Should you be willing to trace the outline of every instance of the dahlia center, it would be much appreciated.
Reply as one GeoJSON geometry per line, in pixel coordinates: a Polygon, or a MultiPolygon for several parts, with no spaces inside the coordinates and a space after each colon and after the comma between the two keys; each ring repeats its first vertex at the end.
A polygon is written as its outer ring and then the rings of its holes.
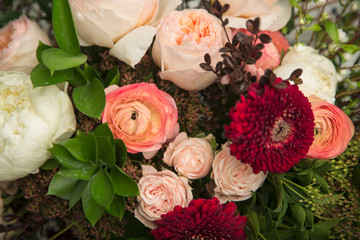
{"type": "Polygon", "coordinates": [[[272,128],[270,133],[270,137],[273,143],[281,143],[287,141],[290,136],[292,131],[292,127],[290,123],[286,122],[282,117],[280,117],[276,119],[275,123],[272,128]]]}

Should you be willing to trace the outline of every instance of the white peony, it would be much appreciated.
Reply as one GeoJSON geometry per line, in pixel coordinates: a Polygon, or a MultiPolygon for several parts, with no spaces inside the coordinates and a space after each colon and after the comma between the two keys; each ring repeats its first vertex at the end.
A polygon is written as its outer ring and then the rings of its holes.
{"type": "Polygon", "coordinates": [[[284,79],[288,78],[295,69],[300,68],[304,71],[300,77],[304,83],[298,86],[303,93],[307,97],[314,95],[330,103],[334,104],[337,85],[339,78],[334,65],[328,58],[318,54],[318,51],[313,48],[308,46],[299,45],[294,47],[287,53],[283,59],[281,66],[274,70],[274,73],[279,77],[284,79]]]}
{"type": "Polygon", "coordinates": [[[38,172],[38,168],[50,158],[50,153],[46,150],[52,147],[53,142],[58,143],[70,137],[76,129],[76,122],[72,104],[67,94],[60,90],[55,86],[40,87],[34,89],[29,76],[20,72],[4,72],[0,71],[0,181],[11,181],[25,176],[29,174],[38,172]]]}

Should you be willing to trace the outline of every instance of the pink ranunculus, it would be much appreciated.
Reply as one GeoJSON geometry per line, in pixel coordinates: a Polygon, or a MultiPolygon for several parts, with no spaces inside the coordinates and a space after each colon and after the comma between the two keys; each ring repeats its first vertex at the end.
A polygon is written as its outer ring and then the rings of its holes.
{"type": "Polygon", "coordinates": [[[226,40],[220,21],[214,16],[203,9],[187,9],[182,11],[173,11],[161,21],[157,31],[152,53],[155,62],[161,69],[160,77],[165,80],[169,80],[181,88],[187,90],[201,90],[211,85],[216,77],[214,73],[205,71],[199,67],[200,63],[204,62],[204,56],[207,52],[210,56],[213,64],[222,59],[219,49],[223,47],[226,40]]]}
{"type": "Polygon", "coordinates": [[[69,0],[69,2],[81,45],[85,46],[94,44],[99,46],[111,48],[110,54],[118,58],[133,67],[141,60],[151,43],[156,32],[156,28],[161,18],[165,16],[171,11],[175,9],[182,2],[178,0],[88,0],[69,0]]]}
{"type": "MultiPolygon", "coordinates": [[[[289,48],[289,44],[285,37],[278,31],[273,32],[271,31],[262,31],[258,34],[266,34],[270,36],[272,40],[270,43],[264,44],[264,48],[261,50],[262,54],[261,58],[257,60],[255,64],[249,65],[246,66],[245,70],[251,73],[252,75],[257,76],[258,80],[262,76],[264,72],[267,68],[272,69],[278,67],[280,64],[282,50],[285,54],[289,48]]],[[[234,29],[232,32],[233,37],[237,32],[242,32],[248,35],[252,34],[242,27],[241,29],[234,29]]],[[[260,40],[257,40],[256,44],[261,43],[260,40]]]]}
{"type": "Polygon", "coordinates": [[[0,70],[3,71],[11,70],[24,72],[28,74],[31,72],[32,68],[36,66],[38,62],[36,58],[36,50],[39,43],[39,40],[46,44],[50,45],[50,40],[43,30],[41,30],[37,23],[29,20],[26,16],[23,16],[18,19],[11,22],[0,30],[0,70]]]}
{"type": "Polygon", "coordinates": [[[315,119],[315,132],[314,141],[309,150],[306,156],[310,158],[323,159],[327,159],[334,158],[338,156],[344,152],[347,146],[354,134],[355,128],[353,123],[349,117],[340,109],[336,106],[321,99],[312,95],[309,98],[314,115],[315,119]]]}
{"type": "Polygon", "coordinates": [[[174,138],[179,133],[179,126],[177,122],[178,116],[176,104],[173,98],[165,92],[158,89],[155,84],[145,83],[133,84],[120,87],[113,85],[105,89],[106,97],[106,103],[105,108],[102,114],[102,123],[108,122],[110,128],[115,138],[123,140],[129,153],[137,153],[142,152],[146,158],[151,158],[161,147],[166,141],[174,138]]]}
{"type": "Polygon", "coordinates": [[[230,155],[230,151],[228,146],[224,145],[222,151],[216,154],[213,164],[212,163],[213,170],[211,174],[211,178],[214,179],[216,186],[214,190],[215,192],[215,196],[219,198],[220,202],[223,203],[229,201],[240,201],[248,199],[252,196],[252,191],[256,191],[263,183],[267,175],[261,171],[257,174],[254,174],[252,168],[249,164],[242,163],[241,161],[236,159],[234,156],[230,155]]]}
{"type": "Polygon", "coordinates": [[[199,179],[206,176],[210,171],[214,156],[213,155],[213,151],[209,141],[211,141],[215,138],[211,135],[209,135],[205,138],[189,138],[185,132],[181,132],[175,139],[172,143],[170,143],[166,151],[165,150],[163,161],[170,166],[174,166],[174,167],[177,172],[190,179],[199,179]]]}
{"type": "Polygon", "coordinates": [[[174,206],[179,206],[186,207],[193,198],[192,192],[187,179],[183,177],[179,177],[169,170],[165,170],[158,172],[152,166],[142,165],[142,172],[143,176],[138,183],[140,195],[137,197],[138,203],[137,207],[135,209],[135,217],[146,226],[152,229],[156,228],[157,226],[153,221],[161,219],[161,215],[173,210],[174,206]]]}
{"type": "Polygon", "coordinates": [[[228,18],[229,22],[228,26],[235,28],[245,28],[247,19],[253,19],[256,17],[260,17],[260,29],[263,30],[277,31],[286,25],[291,16],[291,6],[288,0],[218,0],[222,5],[227,4],[231,5],[230,6],[229,10],[224,13],[224,18],[228,18]]]}

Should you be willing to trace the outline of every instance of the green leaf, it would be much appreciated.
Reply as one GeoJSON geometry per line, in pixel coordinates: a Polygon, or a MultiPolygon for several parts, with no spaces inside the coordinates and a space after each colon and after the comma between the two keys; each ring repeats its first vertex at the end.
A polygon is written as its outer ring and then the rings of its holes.
{"type": "Polygon", "coordinates": [[[41,55],[44,50],[52,48],[52,46],[47,45],[43,43],[40,41],[39,40],[39,44],[36,51],[36,55],[37,59],[40,64],[43,64],[41,57],[41,55]]]}
{"type": "Polygon", "coordinates": [[[337,28],[335,23],[331,21],[326,21],[325,24],[325,28],[330,37],[334,43],[339,43],[338,29],[337,28]]]}
{"type": "Polygon", "coordinates": [[[100,118],[105,106],[105,94],[104,89],[100,81],[96,77],[90,82],[83,86],[77,87],[73,90],[73,100],[76,106],[80,111],[88,116],[93,117],[100,118]]]}
{"type": "Polygon", "coordinates": [[[103,214],[105,208],[101,206],[95,202],[91,195],[90,188],[90,182],[89,182],[84,190],[82,197],[82,204],[84,213],[86,217],[92,225],[94,227],[103,214]]]}
{"type": "Polygon", "coordinates": [[[119,83],[120,79],[119,71],[117,67],[115,67],[111,69],[107,74],[104,80],[104,85],[105,87],[110,86],[115,84],[117,85],[119,83]]]}
{"type": "Polygon", "coordinates": [[[99,152],[98,153],[98,157],[111,168],[115,165],[116,159],[115,154],[115,150],[112,145],[110,140],[109,137],[101,136],[99,137],[97,137],[98,148],[99,152]]]}
{"type": "Polygon", "coordinates": [[[98,159],[98,146],[94,134],[90,132],[87,136],[83,138],[81,146],[81,151],[84,157],[88,159],[94,163],[97,163],[98,159]]]}
{"type": "Polygon", "coordinates": [[[354,54],[360,50],[360,47],[354,44],[340,44],[340,47],[345,51],[353,55],[354,54]]]}
{"type": "Polygon", "coordinates": [[[55,71],[69,69],[80,65],[85,63],[87,59],[86,55],[80,53],[76,55],[69,54],[69,53],[61,49],[55,48],[45,49],[41,54],[41,57],[42,61],[46,67],[48,67],[52,75],[55,71]]]}
{"type": "Polygon", "coordinates": [[[282,220],[284,216],[285,215],[288,208],[288,203],[284,198],[283,205],[283,206],[279,215],[275,226],[276,228],[279,227],[282,222],[282,220]]]}
{"type": "Polygon", "coordinates": [[[35,66],[35,68],[31,71],[31,75],[30,75],[32,83],[34,88],[41,86],[47,86],[69,81],[72,75],[72,69],[63,70],[54,72],[52,76],[49,70],[46,66],[42,64],[39,64],[35,66]]]}
{"type": "Polygon", "coordinates": [[[50,159],[44,163],[40,168],[46,170],[52,170],[58,167],[59,166],[58,162],[54,159],[50,159]]]}
{"type": "Polygon", "coordinates": [[[298,229],[301,230],[303,229],[304,223],[306,218],[306,214],[303,208],[298,204],[290,204],[290,208],[293,215],[292,215],[294,220],[295,219],[298,226],[298,229]]]}
{"type": "Polygon", "coordinates": [[[69,200],[69,210],[80,200],[86,187],[88,183],[88,181],[78,181],[72,192],[71,196],[69,200]]]}
{"type": "Polygon", "coordinates": [[[97,126],[94,132],[94,135],[97,137],[103,136],[105,137],[109,137],[112,145],[114,148],[114,139],[111,129],[109,127],[107,122],[102,124],[98,126],[97,126]]]}
{"type": "Polygon", "coordinates": [[[118,165],[122,168],[124,165],[127,159],[127,149],[124,143],[121,139],[115,139],[115,145],[116,161],[118,165]]]}
{"type": "Polygon", "coordinates": [[[252,230],[256,238],[259,234],[260,230],[259,220],[257,215],[255,211],[252,211],[248,217],[249,223],[252,230]]]}
{"type": "Polygon", "coordinates": [[[109,207],[113,200],[114,196],[114,189],[112,183],[108,174],[104,169],[100,169],[100,171],[92,177],[90,183],[91,195],[92,197],[96,202],[98,204],[105,207],[109,207]]]}
{"type": "Polygon", "coordinates": [[[65,147],[59,144],[53,144],[53,146],[50,150],[49,148],[48,150],[61,165],[67,168],[76,169],[80,169],[88,167],[90,167],[90,165],[91,164],[78,161],[65,147]]]}
{"type": "Polygon", "coordinates": [[[89,159],[84,156],[81,149],[82,141],[83,141],[82,138],[78,138],[77,137],[69,139],[68,139],[60,143],[63,146],[78,160],[82,162],[89,162],[89,159]]]}
{"type": "Polygon", "coordinates": [[[311,210],[305,208],[304,210],[306,215],[306,221],[311,230],[314,228],[314,219],[312,211],[309,211],[311,210]]]}
{"type": "Polygon", "coordinates": [[[90,179],[94,172],[96,168],[97,167],[86,167],[88,168],[78,169],[67,169],[58,171],[57,174],[58,174],[64,177],[76,179],[83,180],[90,180],[90,179]]]}
{"type": "Polygon", "coordinates": [[[56,40],[60,48],[70,53],[75,55],[80,53],[80,48],[71,12],[70,7],[67,0],[53,0],[52,13],[53,27],[56,40]]]}
{"type": "Polygon", "coordinates": [[[69,178],[62,176],[57,173],[56,173],[50,183],[47,195],[57,195],[57,196],[65,194],[72,191],[76,184],[77,180],[75,179],[69,178]]]}
{"type": "Polygon", "coordinates": [[[125,212],[126,207],[125,202],[125,198],[120,196],[115,195],[113,201],[110,206],[109,208],[106,208],[107,212],[114,216],[120,218],[121,220],[125,212]]]}
{"type": "Polygon", "coordinates": [[[317,23],[316,23],[312,25],[311,26],[304,29],[305,30],[311,30],[317,32],[322,30],[322,27],[317,23]]]}
{"type": "Polygon", "coordinates": [[[98,72],[92,67],[86,63],[85,62],[83,69],[83,71],[84,73],[87,78],[87,79],[91,79],[96,78],[101,79],[101,78],[98,72]]]}
{"type": "Polygon", "coordinates": [[[328,240],[330,235],[330,229],[334,227],[339,221],[340,220],[330,220],[332,221],[319,222],[314,225],[314,230],[312,231],[308,231],[308,235],[310,239],[323,240],[328,240]]]}
{"type": "Polygon", "coordinates": [[[127,197],[130,196],[135,196],[139,195],[139,192],[137,183],[117,166],[115,165],[112,169],[110,175],[111,180],[113,184],[115,192],[118,195],[127,197]]]}
{"type": "Polygon", "coordinates": [[[296,0],[291,0],[288,2],[292,5],[291,6],[296,8],[301,9],[301,7],[297,2],[296,0]]]}

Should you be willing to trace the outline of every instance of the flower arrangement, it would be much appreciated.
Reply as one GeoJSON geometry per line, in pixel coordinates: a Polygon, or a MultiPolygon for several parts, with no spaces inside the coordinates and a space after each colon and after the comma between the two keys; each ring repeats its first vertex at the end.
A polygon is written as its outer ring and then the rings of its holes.
{"type": "Polygon", "coordinates": [[[0,124],[0,239],[278,239],[360,239],[360,165],[360,76],[360,2],[347,0],[252,0],[134,0],[130,1],[56,0],[25,0],[0,2],[0,124]]]}

